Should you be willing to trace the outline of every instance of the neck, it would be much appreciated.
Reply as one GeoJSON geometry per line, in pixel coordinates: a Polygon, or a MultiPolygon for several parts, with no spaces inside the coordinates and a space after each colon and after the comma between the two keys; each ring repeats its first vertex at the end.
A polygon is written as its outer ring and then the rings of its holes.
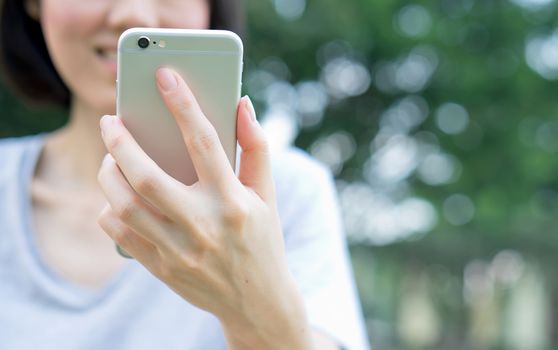
{"type": "Polygon", "coordinates": [[[66,126],[48,137],[36,171],[36,178],[42,180],[59,189],[78,190],[89,189],[98,190],[97,175],[99,168],[106,151],[100,135],[99,121],[103,114],[81,103],[73,102],[70,112],[70,121],[66,126]]]}

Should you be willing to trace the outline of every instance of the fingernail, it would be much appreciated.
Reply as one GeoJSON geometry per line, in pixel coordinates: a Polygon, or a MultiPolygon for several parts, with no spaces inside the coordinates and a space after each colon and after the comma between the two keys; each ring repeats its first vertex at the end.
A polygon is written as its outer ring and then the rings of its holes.
{"type": "Polygon", "coordinates": [[[175,89],[178,85],[178,82],[175,76],[171,70],[167,68],[160,68],[157,72],[157,79],[158,83],[163,90],[166,91],[171,91],[175,89]]]}
{"type": "Polygon", "coordinates": [[[252,123],[253,122],[257,122],[256,113],[252,102],[249,96],[245,96],[246,103],[249,110],[250,115],[252,123]]]}

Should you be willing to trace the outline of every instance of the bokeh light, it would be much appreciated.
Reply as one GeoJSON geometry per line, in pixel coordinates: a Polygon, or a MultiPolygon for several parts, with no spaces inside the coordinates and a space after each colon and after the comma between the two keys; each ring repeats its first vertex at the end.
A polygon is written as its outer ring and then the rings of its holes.
{"type": "Polygon", "coordinates": [[[446,199],[443,204],[443,209],[444,217],[449,223],[453,225],[458,226],[464,225],[468,223],[474,218],[475,210],[475,206],[471,199],[467,196],[463,194],[453,194],[446,199]]]}
{"type": "Polygon", "coordinates": [[[448,134],[458,134],[463,132],[467,128],[469,121],[469,115],[466,109],[462,106],[458,104],[454,103],[445,103],[437,109],[436,114],[436,123],[439,129],[448,134]]]}
{"type": "Polygon", "coordinates": [[[426,8],[420,5],[414,4],[403,7],[400,11],[397,17],[397,25],[404,34],[410,37],[422,37],[428,34],[432,25],[432,20],[430,14],[426,8]]]}

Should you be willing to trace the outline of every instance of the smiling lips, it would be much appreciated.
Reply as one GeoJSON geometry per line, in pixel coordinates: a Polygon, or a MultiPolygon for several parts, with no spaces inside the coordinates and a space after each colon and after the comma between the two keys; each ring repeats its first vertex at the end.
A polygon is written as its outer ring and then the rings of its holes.
{"type": "Polygon", "coordinates": [[[97,48],[96,51],[97,54],[106,59],[116,60],[117,56],[117,51],[114,49],[97,48]]]}
{"type": "Polygon", "coordinates": [[[110,48],[104,48],[100,47],[95,49],[96,54],[111,73],[115,75],[117,70],[117,53],[116,49],[110,48]]]}

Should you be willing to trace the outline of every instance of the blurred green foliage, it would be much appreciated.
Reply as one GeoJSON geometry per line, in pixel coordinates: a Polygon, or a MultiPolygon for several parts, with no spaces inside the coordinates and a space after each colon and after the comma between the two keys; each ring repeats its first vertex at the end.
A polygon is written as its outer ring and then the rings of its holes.
{"type": "MultiPolygon", "coordinates": [[[[352,183],[368,188],[369,197],[387,198],[394,204],[414,197],[434,208],[430,225],[398,232],[399,236],[378,241],[378,225],[373,219],[365,233],[347,227],[352,241],[353,262],[372,344],[379,349],[510,349],[535,350],[558,347],[558,317],[555,310],[558,305],[558,283],[553,269],[557,250],[558,204],[558,87],[552,74],[558,71],[558,47],[552,51],[552,35],[558,23],[558,4],[551,0],[424,0],[420,1],[354,0],[346,3],[329,0],[247,0],[249,19],[245,89],[255,100],[260,117],[265,118],[281,100],[290,101],[292,92],[299,93],[296,103],[313,105],[311,96],[302,101],[300,82],[313,82],[314,92],[325,92],[325,104],[308,115],[291,105],[296,145],[327,161],[336,175],[347,222],[366,220],[366,211],[351,220],[352,210],[343,199],[352,183]],[[398,165],[404,154],[378,163],[393,140],[416,147],[406,171],[398,165]],[[410,119],[391,119],[386,112],[397,109],[402,100],[422,108],[423,117],[408,125],[410,119]],[[340,146],[331,140],[347,140],[350,151],[341,161],[330,158],[320,145],[340,146]],[[462,129],[454,115],[441,115],[448,102],[467,111],[462,129]],[[533,57],[546,57],[546,66],[529,61],[528,47],[538,39],[547,40],[544,49],[533,50],[533,57]],[[364,169],[376,174],[383,169],[399,179],[375,182],[364,169]],[[441,157],[445,162],[428,164],[421,148],[441,157]],[[542,321],[523,331],[522,319],[542,321]],[[533,316],[513,313],[522,306],[533,311],[533,316]],[[451,168],[451,177],[439,180],[438,174],[451,168]],[[335,91],[335,78],[345,90],[335,91]],[[414,311],[419,318],[415,325],[411,316],[414,311]],[[270,85],[280,86],[273,95],[270,85]],[[337,71],[331,62],[341,62],[337,71]],[[358,83],[366,88],[359,92],[358,83]]],[[[63,112],[32,110],[21,105],[4,88],[0,92],[0,137],[54,130],[66,121],[63,112]]]]}
{"type": "MultiPolygon", "coordinates": [[[[548,291],[548,305],[556,305],[558,287],[554,271],[558,241],[555,237],[558,225],[558,131],[555,126],[558,119],[557,84],[526,64],[526,49],[532,37],[552,35],[558,21],[558,7],[553,1],[439,0],[409,1],[379,1],[361,0],[342,3],[324,0],[308,1],[305,15],[293,21],[282,19],[272,9],[279,1],[251,1],[251,57],[255,65],[270,56],[279,56],[290,68],[289,83],[307,80],[323,80],[324,66],[320,59],[320,51],[330,42],[342,43],[346,48],[339,55],[361,63],[370,71],[373,83],[364,94],[330,101],[321,124],[315,127],[302,128],[296,139],[296,145],[309,150],[321,139],[342,129],[354,137],[356,148],[337,174],[342,183],[367,182],[362,169],[378,149],[370,144],[379,131],[384,113],[404,97],[414,94],[422,97],[428,106],[428,117],[419,125],[406,132],[409,137],[433,136],[440,149],[459,160],[460,172],[453,180],[441,185],[426,184],[415,171],[398,183],[398,187],[406,187],[404,196],[418,196],[432,203],[438,214],[437,224],[425,235],[413,235],[388,245],[377,246],[356,239],[352,249],[354,265],[373,344],[382,349],[427,348],[456,349],[487,348],[537,349],[558,347],[556,316],[544,315],[543,340],[510,345],[509,328],[517,327],[506,321],[506,311],[501,311],[492,340],[480,341],[482,335],[474,334],[474,310],[464,299],[467,280],[465,270],[476,262],[485,262],[488,270],[502,251],[519,255],[527,266],[535,266],[542,270],[540,277],[548,291]],[[421,346],[405,341],[400,319],[405,280],[410,276],[424,274],[430,282],[429,294],[439,319],[440,334],[428,345],[421,346]],[[424,48],[436,57],[435,71],[423,87],[414,89],[386,88],[384,66],[391,64],[401,69],[402,63],[410,53],[424,48]],[[457,103],[467,110],[469,118],[468,128],[457,134],[444,133],[436,123],[436,112],[447,102],[457,103]],[[464,194],[474,203],[474,217],[464,224],[451,224],[445,217],[444,204],[452,194],[464,194]]],[[[492,302],[510,308],[509,297],[519,286],[494,286],[503,290],[492,302]]],[[[397,199],[397,190],[389,194],[397,199]]],[[[375,192],[383,191],[373,186],[375,192]]]]}

